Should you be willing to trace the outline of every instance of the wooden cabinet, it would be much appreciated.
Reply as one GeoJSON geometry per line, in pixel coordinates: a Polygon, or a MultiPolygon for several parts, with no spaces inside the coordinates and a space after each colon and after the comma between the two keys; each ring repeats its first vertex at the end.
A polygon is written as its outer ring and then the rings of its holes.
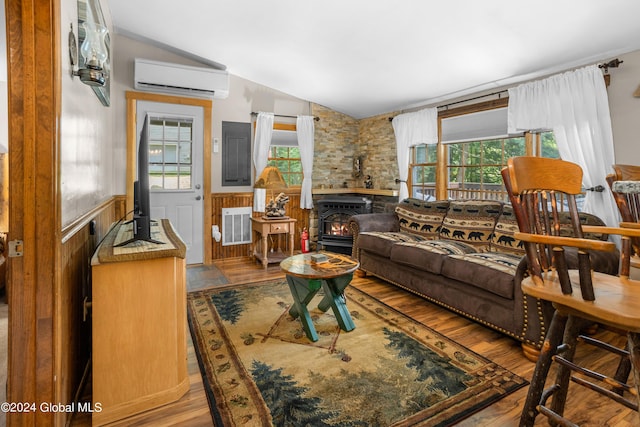
{"type": "MultiPolygon", "coordinates": [[[[181,398],[190,387],[187,372],[186,336],[186,268],[183,245],[166,220],[162,220],[160,227],[170,235],[168,239],[174,249],[159,249],[152,253],[143,249],[134,253],[114,254],[113,243],[117,229],[108,234],[92,259],[92,375],[94,408],[99,403],[102,411],[92,413],[92,425],[101,425],[175,401],[181,398]]],[[[140,246],[153,245],[144,243],[140,246]]]]}

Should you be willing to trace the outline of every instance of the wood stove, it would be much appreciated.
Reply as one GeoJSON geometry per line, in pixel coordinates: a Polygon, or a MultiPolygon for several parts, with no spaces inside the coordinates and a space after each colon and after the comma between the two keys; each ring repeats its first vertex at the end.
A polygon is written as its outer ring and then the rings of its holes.
{"type": "Polygon", "coordinates": [[[350,255],[352,250],[352,236],[348,228],[348,221],[350,217],[357,214],[372,213],[372,201],[365,197],[341,196],[319,199],[317,208],[318,216],[318,248],[338,253],[350,255]]]}

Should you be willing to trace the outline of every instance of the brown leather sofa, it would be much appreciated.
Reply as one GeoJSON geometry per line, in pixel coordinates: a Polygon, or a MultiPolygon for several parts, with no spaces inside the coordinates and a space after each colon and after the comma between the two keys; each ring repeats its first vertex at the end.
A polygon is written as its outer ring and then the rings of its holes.
{"type": "MultiPolygon", "coordinates": [[[[378,277],[421,296],[428,300],[521,341],[525,356],[536,359],[554,309],[549,304],[522,294],[519,284],[526,271],[526,259],[522,245],[513,235],[519,229],[511,206],[492,200],[426,201],[407,199],[397,205],[393,212],[355,215],[348,221],[353,238],[353,257],[359,260],[361,271],[378,277]]],[[[619,253],[591,253],[595,270],[616,274],[618,270],[619,253]]],[[[584,213],[580,215],[583,224],[604,225],[595,215],[584,213]]],[[[567,257],[569,263],[577,263],[575,252],[567,257]]],[[[586,237],[607,240],[607,235],[593,235],[586,237]]],[[[571,235],[568,228],[560,234],[571,235]]]]}

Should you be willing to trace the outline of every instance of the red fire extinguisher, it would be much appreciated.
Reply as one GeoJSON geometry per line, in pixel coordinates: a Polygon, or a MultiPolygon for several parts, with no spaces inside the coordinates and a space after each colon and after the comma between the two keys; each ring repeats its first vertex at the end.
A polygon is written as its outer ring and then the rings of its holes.
{"type": "Polygon", "coordinates": [[[304,227],[302,232],[301,235],[301,249],[302,253],[307,253],[310,251],[309,238],[309,234],[306,227],[304,227]]]}

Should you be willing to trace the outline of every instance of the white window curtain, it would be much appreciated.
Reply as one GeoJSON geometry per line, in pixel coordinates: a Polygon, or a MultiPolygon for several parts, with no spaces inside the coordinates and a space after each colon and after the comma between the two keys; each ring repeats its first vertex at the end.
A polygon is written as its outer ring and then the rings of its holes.
{"type": "MultiPolygon", "coordinates": [[[[612,170],[612,166],[615,162],[611,121],[607,94],[602,72],[595,64],[578,70],[564,73],[509,89],[508,123],[509,133],[530,130],[553,130],[561,158],[579,164],[583,170],[583,184],[586,189],[601,185],[607,188],[605,177],[612,170]]],[[[613,198],[608,191],[600,192],[586,191],[585,203],[583,210],[597,215],[609,226],[617,225],[619,215],[613,198]]]]}
{"type": "Polygon", "coordinates": [[[397,158],[400,184],[399,195],[399,202],[405,199],[409,196],[407,184],[410,155],[410,147],[422,144],[437,144],[438,140],[437,123],[437,108],[429,108],[414,112],[401,114],[394,117],[392,123],[396,140],[397,152],[397,158]]]}
{"type": "MultiPolygon", "coordinates": [[[[272,136],[274,120],[274,113],[259,112],[256,123],[256,128],[254,144],[253,161],[255,170],[256,181],[265,168],[268,162],[268,155],[272,136]]],[[[253,210],[257,212],[264,212],[266,203],[266,189],[254,188],[254,205],[253,210]]]]}
{"type": "Polygon", "coordinates": [[[312,178],[314,147],[314,117],[310,116],[297,116],[296,128],[298,143],[300,153],[303,175],[303,179],[301,188],[300,207],[303,209],[313,209],[312,190],[312,178]]]}

